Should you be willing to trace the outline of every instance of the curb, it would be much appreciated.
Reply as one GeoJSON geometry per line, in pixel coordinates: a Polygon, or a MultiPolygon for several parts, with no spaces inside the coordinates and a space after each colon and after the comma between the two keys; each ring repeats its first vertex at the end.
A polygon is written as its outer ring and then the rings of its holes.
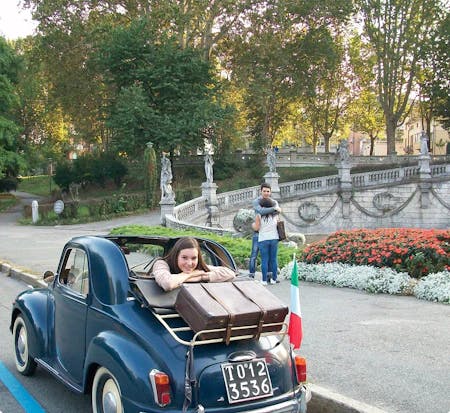
{"type": "Polygon", "coordinates": [[[387,413],[385,411],[375,407],[347,397],[322,387],[312,384],[308,384],[312,393],[312,397],[308,404],[308,413],[387,413]]]}
{"type": "Polygon", "coordinates": [[[37,275],[26,272],[22,270],[13,268],[10,264],[0,261],[0,272],[5,274],[8,277],[14,278],[22,281],[31,286],[35,288],[44,287],[48,285],[43,280],[39,279],[37,275]]]}
{"type": "MultiPolygon", "coordinates": [[[[308,383],[309,388],[312,396],[307,406],[308,413],[386,413],[385,411],[339,394],[327,389],[314,384],[308,383]]],[[[25,272],[19,269],[15,269],[8,263],[0,262],[0,273],[4,273],[6,276],[20,280],[35,288],[46,287],[47,285],[43,279],[39,279],[37,275],[25,272]]]]}

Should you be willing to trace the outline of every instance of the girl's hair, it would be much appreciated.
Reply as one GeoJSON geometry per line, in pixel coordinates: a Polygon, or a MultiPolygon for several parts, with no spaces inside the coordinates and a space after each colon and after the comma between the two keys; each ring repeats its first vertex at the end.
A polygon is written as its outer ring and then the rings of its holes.
{"type": "Polygon", "coordinates": [[[168,253],[163,259],[168,263],[171,273],[175,274],[183,272],[178,266],[178,257],[180,252],[185,249],[190,249],[195,248],[198,252],[198,263],[196,268],[207,272],[210,271],[203,258],[200,247],[198,242],[195,238],[189,237],[183,237],[178,239],[168,253]]]}
{"type": "Polygon", "coordinates": [[[275,206],[275,201],[274,201],[270,198],[261,198],[259,201],[260,206],[263,207],[271,207],[275,206]]]}
{"type": "MultiPolygon", "coordinates": [[[[276,204],[274,200],[270,198],[261,198],[259,201],[259,205],[262,207],[266,207],[266,208],[270,207],[274,207],[276,204]]],[[[275,212],[261,216],[261,219],[265,220],[266,222],[270,219],[269,218],[273,217],[278,214],[276,211],[275,212]]]]}

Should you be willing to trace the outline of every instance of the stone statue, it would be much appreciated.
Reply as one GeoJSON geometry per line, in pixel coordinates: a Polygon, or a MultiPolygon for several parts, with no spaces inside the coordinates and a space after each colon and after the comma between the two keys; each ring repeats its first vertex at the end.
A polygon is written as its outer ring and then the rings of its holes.
{"type": "Polygon", "coordinates": [[[269,147],[266,154],[267,156],[267,162],[269,169],[270,172],[276,172],[276,153],[274,149],[275,148],[269,147]]]}
{"type": "Polygon", "coordinates": [[[338,159],[342,164],[348,164],[350,159],[350,156],[348,148],[348,142],[346,139],[342,139],[344,140],[341,140],[337,149],[338,159]]]}
{"type": "Polygon", "coordinates": [[[209,183],[213,183],[213,167],[214,163],[212,155],[209,152],[205,154],[204,161],[205,163],[204,168],[205,166],[206,182],[209,183]]]}
{"type": "Polygon", "coordinates": [[[164,152],[161,161],[161,184],[160,182],[161,190],[161,200],[173,200],[174,196],[171,184],[173,176],[172,174],[171,165],[170,159],[167,158],[164,152]]]}
{"type": "Polygon", "coordinates": [[[420,153],[422,155],[428,155],[429,153],[428,147],[427,136],[425,132],[423,132],[421,136],[420,153]]]}

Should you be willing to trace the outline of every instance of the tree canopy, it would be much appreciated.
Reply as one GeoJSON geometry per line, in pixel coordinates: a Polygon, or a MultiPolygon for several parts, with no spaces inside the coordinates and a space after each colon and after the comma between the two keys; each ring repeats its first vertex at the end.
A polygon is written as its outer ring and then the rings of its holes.
{"type": "Polygon", "coordinates": [[[23,159],[17,152],[19,146],[18,142],[21,130],[17,123],[16,112],[19,108],[19,99],[16,92],[15,87],[18,81],[20,61],[13,48],[6,42],[4,38],[0,37],[0,189],[13,189],[15,185],[15,180],[24,164],[23,159]]]}

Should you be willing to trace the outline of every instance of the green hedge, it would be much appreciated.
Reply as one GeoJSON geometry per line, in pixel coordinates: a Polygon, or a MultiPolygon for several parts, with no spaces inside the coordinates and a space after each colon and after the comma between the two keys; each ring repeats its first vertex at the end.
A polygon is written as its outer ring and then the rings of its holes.
{"type": "MultiPolygon", "coordinates": [[[[116,228],[111,231],[111,235],[143,235],[166,236],[193,236],[207,238],[218,242],[226,248],[230,252],[239,268],[244,269],[248,269],[248,263],[251,252],[251,238],[238,238],[227,235],[219,235],[197,230],[176,230],[160,226],[151,227],[140,225],[130,225],[116,228]]],[[[282,243],[279,243],[278,258],[279,270],[291,261],[294,253],[299,254],[300,250],[294,247],[290,247],[282,243]]]]}

